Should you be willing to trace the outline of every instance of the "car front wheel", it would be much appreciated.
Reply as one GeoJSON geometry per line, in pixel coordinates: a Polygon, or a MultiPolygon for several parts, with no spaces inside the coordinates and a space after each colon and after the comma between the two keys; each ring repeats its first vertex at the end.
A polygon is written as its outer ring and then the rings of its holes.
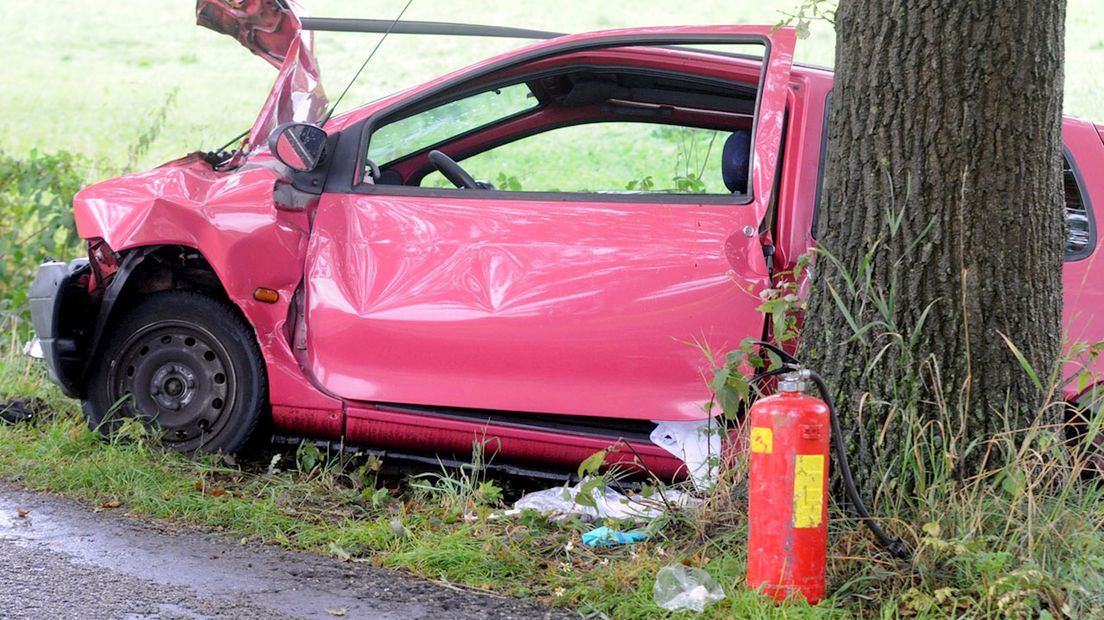
{"type": "Polygon", "coordinates": [[[243,445],[257,425],[267,398],[267,384],[263,360],[251,329],[228,304],[191,291],[167,291],[151,295],[133,307],[107,331],[101,356],[94,361],[83,407],[91,427],[110,437],[124,418],[136,418],[148,426],[165,447],[182,452],[233,452],[243,445]]]}

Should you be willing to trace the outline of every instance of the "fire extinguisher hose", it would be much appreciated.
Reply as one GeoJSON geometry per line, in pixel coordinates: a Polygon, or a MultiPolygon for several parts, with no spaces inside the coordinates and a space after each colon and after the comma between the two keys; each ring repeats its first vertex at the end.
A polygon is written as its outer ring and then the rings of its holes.
{"type": "Polygon", "coordinates": [[[880,526],[867,509],[856,487],[850,467],[847,450],[841,430],[836,408],[826,383],[820,375],[810,369],[802,369],[799,374],[808,376],[818,388],[822,398],[829,407],[831,429],[843,482],[849,498],[853,506],[863,520],[865,524],[881,545],[897,558],[907,561],[911,556],[911,550],[906,542],[899,537],[890,537],[880,526]]]}
{"type": "Polygon", "coordinates": [[[815,384],[823,400],[829,408],[831,431],[842,478],[849,500],[867,527],[882,546],[899,559],[906,560],[911,557],[912,551],[906,542],[899,537],[890,537],[871,515],[865,505],[855,484],[836,408],[829,389],[823,378],[814,371],[802,367],[797,359],[770,343],[759,342],[760,345],[779,355],[783,362],[783,366],[760,374],[753,378],[752,382],[787,373],[796,373],[802,378],[807,378],[815,384]]]}

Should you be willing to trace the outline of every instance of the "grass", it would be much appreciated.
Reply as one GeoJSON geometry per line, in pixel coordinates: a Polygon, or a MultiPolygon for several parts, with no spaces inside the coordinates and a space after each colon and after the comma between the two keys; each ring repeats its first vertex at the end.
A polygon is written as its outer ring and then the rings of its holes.
{"type": "Polygon", "coordinates": [[[710,608],[706,617],[817,618],[841,616],[830,609],[794,604],[777,608],[762,605],[756,596],[736,587],[742,564],[742,531],[710,541],[708,550],[682,549],[678,539],[596,552],[581,545],[580,533],[587,527],[580,523],[554,524],[533,513],[518,519],[493,520],[486,518],[497,508],[495,483],[444,474],[404,482],[377,478],[368,458],[328,458],[308,447],[289,453],[271,469],[262,464],[231,467],[211,457],[194,461],[150,447],[137,425],[128,429],[120,439],[108,442],[86,429],[73,404],[45,385],[39,369],[9,352],[0,375],[0,396],[14,394],[37,401],[45,412],[34,425],[0,426],[0,482],[70,496],[98,509],[117,509],[142,518],[164,519],[221,531],[248,542],[273,544],[411,572],[437,581],[516,596],[536,597],[550,603],[578,607],[617,618],[655,616],[660,611],[651,601],[651,581],[660,566],[681,559],[706,563],[706,568],[729,590],[729,599],[710,608]],[[475,522],[464,520],[464,514],[479,515],[475,522]]]}
{"type": "MultiPolygon", "coordinates": [[[[624,191],[630,182],[646,179],[654,185],[654,191],[675,191],[675,178],[701,177],[702,183],[698,190],[705,193],[727,193],[720,170],[720,153],[727,133],[702,129],[679,128],[635,122],[592,124],[561,128],[508,144],[464,160],[463,166],[473,177],[492,181],[501,189],[524,189],[528,191],[586,191],[599,192],[624,191]]],[[[423,178],[422,186],[453,187],[438,171],[423,178]]]]}
{"type": "MultiPolygon", "coordinates": [[[[86,428],[75,405],[46,383],[40,368],[14,351],[14,338],[0,360],[0,400],[15,395],[34,402],[41,412],[34,424],[0,425],[0,482],[76,498],[91,507],[220,531],[244,544],[263,543],[332,556],[338,561],[365,562],[483,591],[533,598],[579,610],[585,617],[632,618],[669,616],[654,603],[651,588],[658,569],[674,561],[704,568],[725,589],[727,599],[709,606],[700,618],[1086,618],[1104,615],[1104,484],[1080,481],[1084,461],[1058,449],[1052,429],[1029,429],[993,440],[1010,444],[1022,454],[1007,466],[962,485],[936,463],[924,477],[928,484],[909,497],[890,484],[879,498],[875,513],[899,515],[887,522],[892,534],[902,535],[917,550],[912,562],[897,562],[876,547],[862,526],[833,505],[829,533],[829,598],[814,607],[801,602],[771,603],[744,588],[746,520],[742,467],[733,468],[702,507],[670,513],[653,527],[658,536],[640,545],[592,550],[581,544],[581,533],[593,526],[576,521],[556,524],[533,512],[506,519],[489,518],[519,491],[510,484],[472,472],[441,471],[404,479],[382,475],[374,457],[329,455],[309,446],[268,455],[257,461],[234,465],[210,456],[192,460],[153,447],[139,425],[128,426],[119,438],[108,442],[86,428]]],[[[932,456],[942,442],[930,425],[914,425],[910,442],[917,455],[932,456]]]]}

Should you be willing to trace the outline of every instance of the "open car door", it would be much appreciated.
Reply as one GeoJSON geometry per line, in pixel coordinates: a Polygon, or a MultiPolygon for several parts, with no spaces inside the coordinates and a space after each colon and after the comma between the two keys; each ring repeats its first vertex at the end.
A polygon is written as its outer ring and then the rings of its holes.
{"type": "Polygon", "coordinates": [[[453,408],[653,420],[699,420],[707,417],[709,360],[703,349],[717,353],[733,348],[745,337],[761,335],[764,322],[757,293],[769,285],[759,227],[772,201],[795,37],[792,29],[728,26],[656,28],[565,37],[519,51],[515,65],[488,63],[453,81],[467,81],[561,54],[629,46],[668,46],[699,43],[762,43],[764,60],[754,59],[759,78],[751,147],[750,193],[711,201],[679,198],[563,194],[555,196],[471,190],[432,191],[414,187],[393,187],[355,178],[347,191],[326,191],[317,207],[307,257],[307,344],[309,369],[324,388],[344,399],[453,408]]]}

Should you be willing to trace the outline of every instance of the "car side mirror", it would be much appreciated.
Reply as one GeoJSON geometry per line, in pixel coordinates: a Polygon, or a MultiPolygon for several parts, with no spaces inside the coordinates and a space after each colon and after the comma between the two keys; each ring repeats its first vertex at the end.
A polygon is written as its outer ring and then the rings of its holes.
{"type": "Polygon", "coordinates": [[[281,125],[274,129],[269,138],[269,148],[276,159],[293,170],[299,172],[310,172],[317,167],[323,156],[328,136],[324,130],[312,124],[294,122],[281,125]]]}

